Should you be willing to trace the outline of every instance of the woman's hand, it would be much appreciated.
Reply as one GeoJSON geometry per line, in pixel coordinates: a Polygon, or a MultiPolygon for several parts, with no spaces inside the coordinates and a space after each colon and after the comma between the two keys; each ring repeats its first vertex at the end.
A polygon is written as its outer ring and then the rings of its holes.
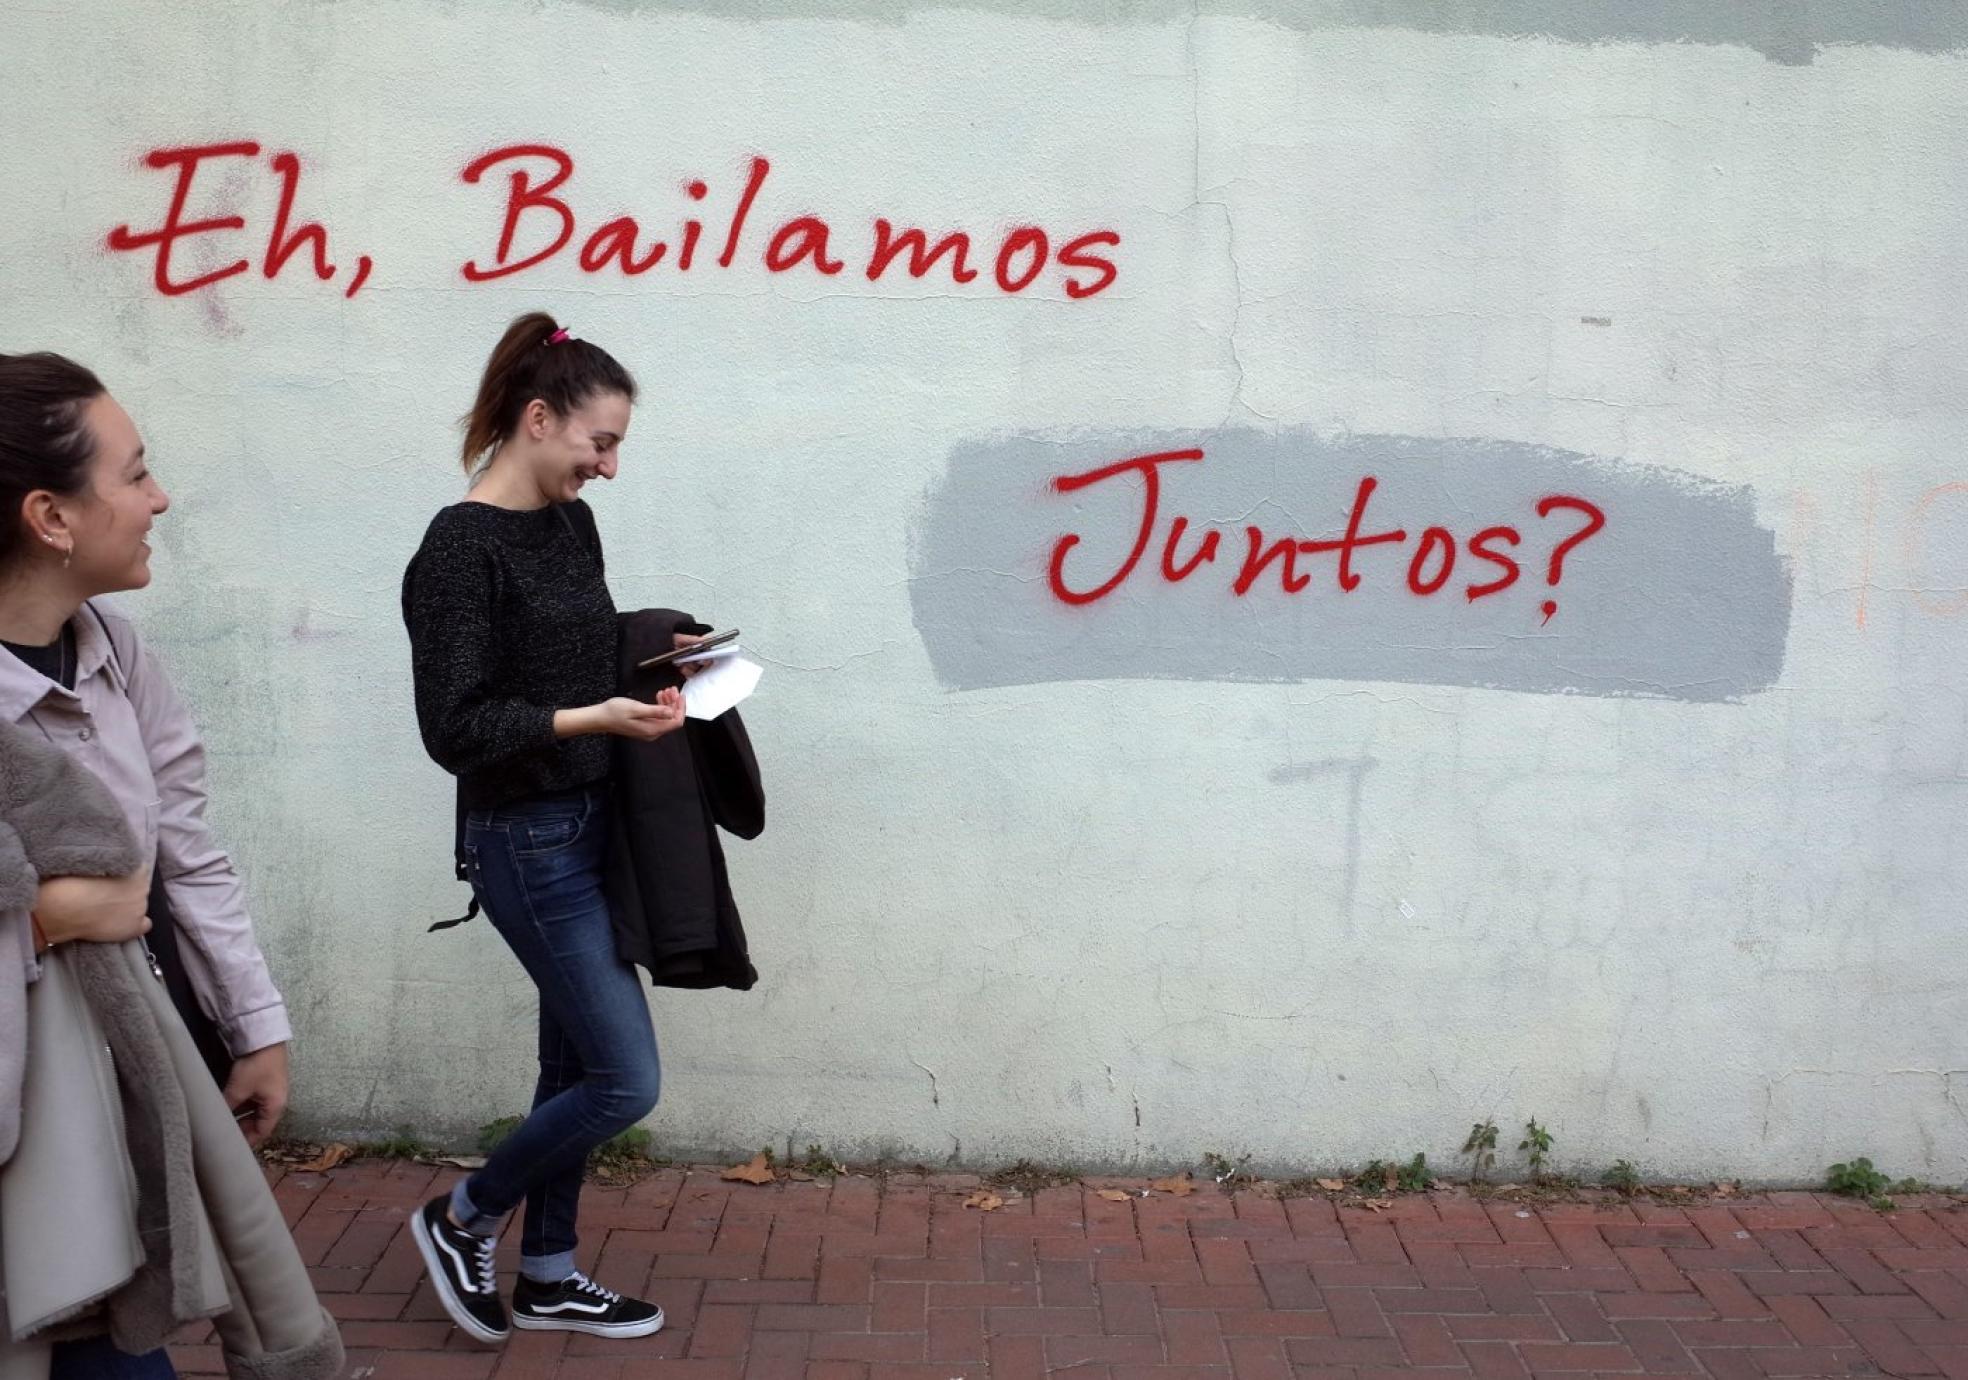
{"type": "Polygon", "coordinates": [[[681,726],[685,717],[681,691],[675,688],[666,688],[658,692],[654,704],[627,697],[614,697],[601,704],[606,732],[640,741],[653,741],[681,726]]]}
{"type": "Polygon", "coordinates": [[[56,877],[40,883],[32,913],[49,945],[72,941],[112,943],[140,937],[152,927],[146,911],[150,885],[149,870],[145,869],[121,878],[56,877]]]}
{"type": "MultiPolygon", "coordinates": [[[[680,651],[693,647],[705,640],[703,636],[676,632],[673,636],[673,648],[680,651]]],[[[709,665],[709,661],[679,662],[673,663],[682,676],[687,679],[699,673],[709,665]]]]}
{"type": "Polygon", "coordinates": [[[284,1042],[236,1058],[223,1091],[224,1096],[249,1144],[257,1150],[280,1122],[288,1103],[290,1080],[288,1046],[284,1042]]]}
{"type": "Polygon", "coordinates": [[[619,696],[585,708],[557,711],[554,720],[556,735],[562,738],[593,733],[606,733],[641,741],[654,741],[682,725],[685,716],[681,692],[675,688],[664,688],[652,703],[619,696]]]}

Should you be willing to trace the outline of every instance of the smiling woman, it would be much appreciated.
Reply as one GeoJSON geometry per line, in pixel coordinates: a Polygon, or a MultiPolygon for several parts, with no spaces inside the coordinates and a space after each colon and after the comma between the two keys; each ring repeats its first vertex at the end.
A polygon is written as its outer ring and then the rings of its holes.
{"type": "MultiPolygon", "coordinates": [[[[153,519],[168,509],[168,501],[145,465],[145,448],[133,422],[90,371],[56,354],[0,356],[0,381],[6,402],[0,409],[0,452],[6,459],[0,482],[12,520],[0,526],[0,567],[22,574],[21,548],[38,539],[61,557],[65,585],[103,594],[149,584],[147,535],[153,519]]],[[[51,637],[60,622],[60,599],[50,598],[47,607],[36,611],[51,637]]]]}
{"type": "Polygon", "coordinates": [[[536,312],[514,320],[492,352],[464,430],[463,465],[473,477],[469,495],[435,515],[405,573],[403,592],[419,727],[429,755],[457,778],[460,868],[489,919],[539,990],[539,1075],[533,1111],[475,1173],[426,1205],[411,1222],[439,1300],[458,1327],[481,1341],[501,1341],[511,1328],[575,1330],[618,1338],[650,1335],[664,1324],[660,1307],[597,1286],[575,1268],[575,1218],[589,1152],[649,1114],[659,1093],[658,1050],[640,980],[617,952],[601,876],[608,825],[611,736],[653,742],[683,725],[681,697],[665,688],[653,703],[616,695],[617,623],[595,520],[579,494],[589,480],[615,478],[635,396],[634,380],[609,354],[536,312]],[[492,1260],[499,1225],[525,1201],[520,1275],[510,1316],[498,1290],[492,1260]]]}
{"type": "Polygon", "coordinates": [[[146,447],[134,422],[89,369],[46,353],[0,357],[0,648],[0,716],[28,725],[74,754],[112,789],[155,867],[148,909],[156,928],[151,940],[180,1011],[255,1142],[270,1134],[287,1104],[289,1018],[257,943],[235,868],[205,824],[204,747],[163,669],[126,619],[93,600],[150,584],[150,528],[171,504],[146,464],[146,447]]]}
{"type": "MultiPolygon", "coordinates": [[[[134,422],[91,371],[58,355],[0,356],[0,720],[65,751],[107,789],[149,868],[148,894],[141,874],[130,880],[127,906],[149,919],[148,957],[248,1140],[259,1144],[280,1120],[288,1098],[288,1016],[256,941],[237,872],[206,826],[203,745],[163,669],[126,619],[94,602],[98,596],[144,587],[151,581],[149,532],[170,503],[146,464],[146,447],[134,422]]],[[[29,929],[36,956],[65,942],[102,940],[56,892],[64,879],[44,880],[29,929]]],[[[102,1374],[103,1356],[69,1356],[63,1344],[54,1350],[54,1375],[102,1374]]],[[[299,1336],[320,1339],[319,1309],[308,1299],[297,1302],[299,1336]]],[[[146,1359],[143,1374],[169,1374],[161,1352],[146,1359]]],[[[0,935],[0,944],[29,943],[23,934],[0,935]]]]}

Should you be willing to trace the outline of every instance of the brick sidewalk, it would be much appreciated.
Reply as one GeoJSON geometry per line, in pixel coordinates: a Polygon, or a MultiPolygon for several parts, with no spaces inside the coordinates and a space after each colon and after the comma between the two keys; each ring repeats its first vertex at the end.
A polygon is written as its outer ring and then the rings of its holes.
{"type": "MultiPolygon", "coordinates": [[[[716,1170],[666,1170],[628,1190],[590,1190],[583,1202],[584,1260],[603,1281],[661,1302],[670,1326],[639,1342],[519,1332],[501,1349],[482,1348],[451,1328],[432,1298],[405,1220],[456,1173],[407,1163],[360,1163],[323,1174],[276,1171],[276,1193],[350,1350],[348,1377],[528,1380],[1028,1380],[1053,1371],[1081,1380],[1373,1380],[1381,1376],[1492,1377],[1670,1374],[1713,1376],[1968,1376],[1968,1212],[1939,1198],[1906,1200],[1892,1213],[1802,1193],[1676,1207],[1650,1202],[1524,1207],[1450,1191],[1397,1199],[1389,1211],[1215,1190],[1113,1203],[1081,1187],[1049,1189],[988,1214],[962,1206],[975,1178],[912,1175],[756,1186],[720,1182],[716,1170]]],[[[188,1374],[219,1371],[215,1347],[187,1344],[176,1355],[188,1374]]]]}

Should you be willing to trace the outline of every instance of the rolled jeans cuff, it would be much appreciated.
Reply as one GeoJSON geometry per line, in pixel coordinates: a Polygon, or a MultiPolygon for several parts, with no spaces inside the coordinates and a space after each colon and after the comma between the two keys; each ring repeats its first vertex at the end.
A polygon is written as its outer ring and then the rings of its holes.
{"type": "Polygon", "coordinates": [[[501,1216],[482,1213],[473,1202],[468,1193],[466,1180],[460,1180],[454,1187],[450,1196],[450,1209],[453,1217],[464,1230],[479,1236],[495,1236],[499,1231],[501,1216]]]}

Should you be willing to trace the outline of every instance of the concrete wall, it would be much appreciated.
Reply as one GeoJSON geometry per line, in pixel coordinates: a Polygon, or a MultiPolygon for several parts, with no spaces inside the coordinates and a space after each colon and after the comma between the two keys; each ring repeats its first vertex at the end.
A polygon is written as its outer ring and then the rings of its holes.
{"type": "Polygon", "coordinates": [[[1803,1180],[1853,1153],[1940,1182],[1968,1175],[1962,924],[1968,400],[1968,24],[1887,5],[1491,4],[1184,4],[800,5],[247,0],[5,9],[0,92],[0,349],[57,347],[96,365],[141,424],[172,494],[153,589],[135,600],[210,732],[216,819],[235,848],[299,1026],[297,1126],[460,1134],[526,1103],[532,991],[488,927],[424,934],[463,899],[448,875],[449,783],[417,745],[396,582],[430,512],[458,496],[454,421],[504,320],[541,305],[620,354],[647,386],[617,482],[594,495],[620,604],[674,603],[743,630],[768,672],[747,716],[769,773],[769,831],[729,851],[764,981],[752,994],[656,994],[669,1086],[651,1129],[685,1151],[823,1142],[841,1153],[1162,1165],[1214,1150],[1281,1167],[1455,1151],[1473,1120],[1548,1123],[1560,1165],[1803,1180]],[[970,235],[969,269],[868,273],[878,222],[970,235]],[[244,227],[154,239],[187,172],[180,224],[233,214],[244,227]],[[287,261],[268,263],[288,176],[287,261]]]}

